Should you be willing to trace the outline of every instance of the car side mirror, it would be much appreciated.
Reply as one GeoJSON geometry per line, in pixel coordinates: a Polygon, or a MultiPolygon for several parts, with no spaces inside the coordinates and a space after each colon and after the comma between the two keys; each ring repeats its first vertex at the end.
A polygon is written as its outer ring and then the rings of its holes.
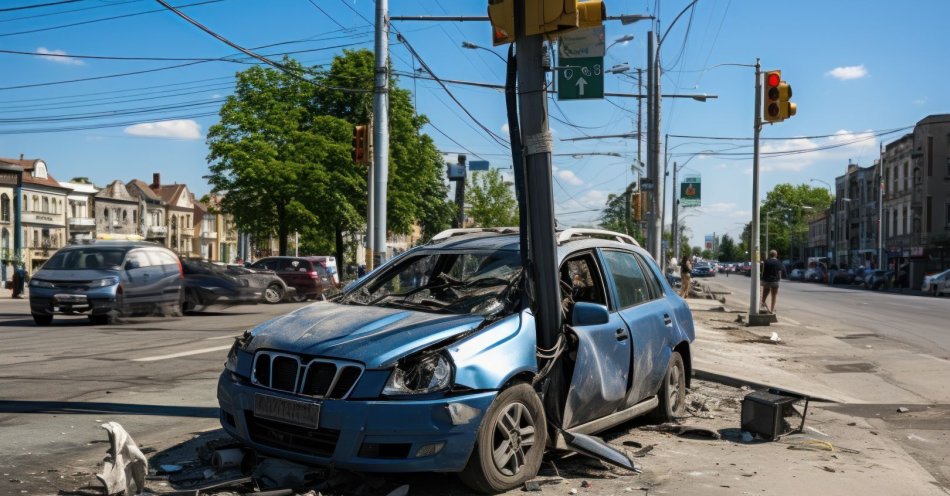
{"type": "Polygon", "coordinates": [[[132,260],[128,260],[125,264],[125,270],[130,270],[140,268],[140,264],[138,261],[132,260]]]}
{"type": "Polygon", "coordinates": [[[578,327],[606,324],[609,320],[609,312],[606,306],[594,303],[582,302],[576,302],[572,310],[573,320],[572,325],[578,327]]]}

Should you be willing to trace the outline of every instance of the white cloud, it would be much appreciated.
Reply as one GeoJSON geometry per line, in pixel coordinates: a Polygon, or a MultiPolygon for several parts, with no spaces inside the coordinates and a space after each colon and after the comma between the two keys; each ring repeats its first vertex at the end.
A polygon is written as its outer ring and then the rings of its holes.
{"type": "Polygon", "coordinates": [[[704,214],[719,214],[733,211],[736,207],[736,203],[726,202],[721,202],[701,206],[701,212],[704,214]]]}
{"type": "Polygon", "coordinates": [[[49,54],[39,57],[56,63],[68,65],[76,65],[81,66],[86,64],[83,60],[68,57],[66,52],[62,50],[50,50],[44,47],[39,47],[36,53],[45,54],[49,54]]]}
{"type": "Polygon", "coordinates": [[[222,98],[222,95],[217,93],[215,93],[211,95],[211,99],[218,99],[222,98]]]}
{"type": "Polygon", "coordinates": [[[915,105],[923,105],[927,103],[928,99],[927,97],[923,97],[923,98],[914,99],[912,103],[915,105]]]}
{"type": "Polygon", "coordinates": [[[735,219],[747,219],[751,218],[751,212],[744,210],[736,210],[731,213],[728,217],[735,219]]]}
{"type": "Polygon", "coordinates": [[[557,177],[566,183],[575,186],[579,186],[585,183],[584,181],[577,177],[572,171],[568,170],[558,170],[556,173],[557,177]]]}
{"type": "Polygon", "coordinates": [[[765,172],[776,171],[799,172],[818,162],[826,160],[837,161],[855,157],[872,156],[877,150],[878,144],[873,133],[868,131],[862,132],[853,132],[845,130],[838,130],[834,135],[819,142],[812,139],[795,139],[765,142],[761,148],[761,170],[765,172]],[[769,154],[780,154],[773,156],[769,154]]]}
{"type": "Polygon", "coordinates": [[[510,128],[508,123],[506,122],[504,123],[503,123],[500,129],[501,132],[506,134],[506,135],[510,132],[510,128]]]}
{"type": "Polygon", "coordinates": [[[836,67],[825,74],[840,80],[846,80],[857,79],[865,77],[868,73],[864,65],[836,67]]]}
{"type": "Polygon", "coordinates": [[[200,139],[202,136],[200,125],[193,120],[170,120],[155,122],[138,124],[124,128],[124,133],[136,136],[162,138],[193,139],[200,139]]]}

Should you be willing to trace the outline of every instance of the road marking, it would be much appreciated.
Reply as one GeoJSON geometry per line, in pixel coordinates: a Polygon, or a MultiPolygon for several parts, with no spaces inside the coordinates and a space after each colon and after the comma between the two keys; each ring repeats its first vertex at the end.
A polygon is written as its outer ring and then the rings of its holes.
{"type": "Polygon", "coordinates": [[[134,359],[130,361],[143,362],[147,362],[163,360],[193,355],[201,354],[230,349],[232,345],[227,345],[225,346],[220,346],[200,349],[182,352],[166,355],[157,356],[134,359]]]}

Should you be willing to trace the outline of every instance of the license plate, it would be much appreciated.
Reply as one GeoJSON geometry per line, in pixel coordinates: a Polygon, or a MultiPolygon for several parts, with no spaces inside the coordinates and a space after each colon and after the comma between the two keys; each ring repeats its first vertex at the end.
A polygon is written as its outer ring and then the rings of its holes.
{"type": "Polygon", "coordinates": [[[55,301],[62,303],[86,303],[87,299],[86,295],[76,294],[58,294],[54,296],[55,301]]]}
{"type": "Polygon", "coordinates": [[[296,401],[262,394],[255,394],[254,403],[254,416],[262,418],[278,421],[308,428],[317,429],[319,424],[320,404],[309,402],[296,401]]]}

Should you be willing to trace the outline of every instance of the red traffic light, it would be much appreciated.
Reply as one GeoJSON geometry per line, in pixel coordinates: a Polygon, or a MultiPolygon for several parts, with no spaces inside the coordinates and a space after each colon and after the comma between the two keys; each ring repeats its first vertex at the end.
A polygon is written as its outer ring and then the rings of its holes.
{"type": "Polygon", "coordinates": [[[769,72],[766,76],[766,85],[771,88],[776,87],[780,84],[781,80],[781,76],[779,72],[769,72]]]}

